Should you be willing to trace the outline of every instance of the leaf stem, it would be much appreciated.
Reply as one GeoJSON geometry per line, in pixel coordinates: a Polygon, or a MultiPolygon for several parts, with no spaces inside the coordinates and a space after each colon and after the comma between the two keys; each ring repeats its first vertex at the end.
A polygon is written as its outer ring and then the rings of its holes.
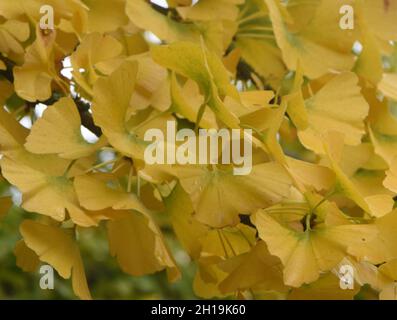
{"type": "Polygon", "coordinates": [[[86,170],[85,173],[88,173],[95,170],[100,168],[109,164],[113,164],[114,163],[120,159],[120,157],[117,157],[117,158],[100,163],[86,170]]]}
{"type": "Polygon", "coordinates": [[[71,161],[65,171],[63,175],[63,177],[67,177],[67,176],[69,173],[74,164],[77,162],[77,159],[75,159],[71,161]]]}

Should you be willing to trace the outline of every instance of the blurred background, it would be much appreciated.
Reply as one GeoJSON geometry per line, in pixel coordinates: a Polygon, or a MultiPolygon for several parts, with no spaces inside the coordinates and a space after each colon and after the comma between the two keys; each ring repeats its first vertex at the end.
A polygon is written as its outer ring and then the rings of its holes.
{"type": "MultiPolygon", "coordinates": [[[[79,243],[90,290],[94,299],[196,299],[192,287],[195,270],[188,256],[182,251],[177,242],[170,232],[165,231],[166,239],[182,272],[182,279],[172,284],[168,283],[166,273],[162,272],[142,277],[134,277],[124,273],[120,269],[116,260],[109,253],[105,227],[103,225],[98,228],[93,228],[81,234],[79,243]]],[[[13,252],[16,243],[21,237],[18,229],[22,219],[34,218],[38,215],[28,213],[18,207],[13,206],[5,217],[0,220],[0,299],[75,299],[70,280],[65,280],[54,271],[54,290],[42,290],[39,285],[41,275],[38,270],[33,273],[26,273],[16,265],[16,259],[13,252]]],[[[4,182],[0,184],[0,195],[7,191],[7,186],[4,182]]]]}

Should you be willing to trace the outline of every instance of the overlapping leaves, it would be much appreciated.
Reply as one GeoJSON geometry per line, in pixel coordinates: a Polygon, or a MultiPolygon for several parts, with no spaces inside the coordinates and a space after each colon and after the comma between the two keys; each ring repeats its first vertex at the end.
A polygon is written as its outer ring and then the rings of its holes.
{"type": "MultiPolygon", "coordinates": [[[[169,281],[177,281],[182,275],[168,238],[176,238],[197,267],[193,287],[198,296],[208,298],[219,297],[305,299],[352,299],[366,283],[383,299],[394,299],[397,264],[397,213],[394,208],[397,191],[397,59],[396,0],[291,0],[200,0],[193,5],[191,1],[169,0],[167,9],[145,0],[79,1],[4,0],[0,5],[0,128],[1,177],[22,193],[21,208],[36,213],[37,220],[25,220],[20,227],[21,240],[15,246],[17,265],[25,271],[34,271],[41,262],[51,264],[63,278],[71,278],[74,291],[81,299],[91,299],[84,269],[84,259],[79,250],[80,234],[91,228],[106,227],[110,254],[125,272],[134,277],[166,270],[169,281]],[[179,128],[234,129],[252,129],[253,168],[247,176],[234,176],[232,165],[147,165],[144,160],[146,130],[156,128],[165,133],[168,120],[176,121],[179,128]],[[355,269],[355,289],[348,293],[339,287],[339,267],[347,264],[355,269]],[[54,30],[39,29],[40,7],[45,4],[54,7],[54,30]],[[339,27],[341,5],[350,5],[355,13],[354,30],[344,30],[339,27]],[[37,112],[44,104],[46,108],[42,115],[37,112]]],[[[0,219],[5,218],[12,203],[9,191],[0,195],[0,219]]]]}

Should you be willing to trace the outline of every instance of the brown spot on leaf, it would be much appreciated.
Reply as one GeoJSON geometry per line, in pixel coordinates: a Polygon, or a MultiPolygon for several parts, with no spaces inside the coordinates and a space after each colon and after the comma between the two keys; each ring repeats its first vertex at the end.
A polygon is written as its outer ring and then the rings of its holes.
{"type": "Polygon", "coordinates": [[[385,0],[383,1],[384,3],[384,10],[387,12],[389,10],[390,6],[390,0],[385,0]]]}

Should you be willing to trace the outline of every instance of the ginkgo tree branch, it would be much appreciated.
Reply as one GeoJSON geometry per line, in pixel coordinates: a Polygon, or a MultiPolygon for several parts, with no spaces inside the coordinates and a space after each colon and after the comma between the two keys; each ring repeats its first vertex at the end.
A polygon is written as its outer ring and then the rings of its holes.
{"type": "Polygon", "coordinates": [[[90,105],[89,103],[84,101],[78,96],[74,97],[73,98],[73,99],[78,109],[80,116],[82,125],[85,127],[98,137],[102,136],[102,131],[100,127],[97,126],[94,122],[92,115],[89,111],[90,109],[90,105]]]}
{"type": "Polygon", "coordinates": [[[13,68],[15,64],[15,63],[10,60],[2,55],[0,55],[0,61],[1,61],[5,64],[6,68],[6,70],[0,70],[0,76],[2,76],[10,82],[13,83],[14,79],[13,72],[13,68]]]}
{"type": "MultiPolygon", "coordinates": [[[[99,127],[95,125],[91,114],[89,111],[90,107],[89,103],[82,101],[79,96],[75,96],[77,97],[73,97],[74,101],[77,105],[81,120],[82,125],[85,127],[98,137],[102,136],[102,132],[99,127]]],[[[13,70],[15,63],[2,55],[0,55],[0,59],[6,66],[6,70],[0,70],[0,76],[2,76],[10,82],[13,83],[14,79],[13,70]]],[[[57,102],[64,94],[57,91],[53,91],[51,97],[44,101],[37,101],[35,102],[25,101],[26,109],[27,110],[33,109],[39,102],[43,104],[48,106],[53,104],[57,102]]]]}

